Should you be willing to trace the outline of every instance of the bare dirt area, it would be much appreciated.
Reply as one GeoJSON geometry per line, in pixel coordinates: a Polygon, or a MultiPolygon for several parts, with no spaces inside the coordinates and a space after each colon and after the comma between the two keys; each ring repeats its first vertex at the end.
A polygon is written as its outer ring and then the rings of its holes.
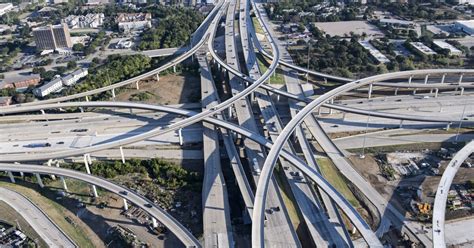
{"type": "Polygon", "coordinates": [[[138,91],[135,87],[135,83],[130,88],[120,90],[116,97],[117,101],[129,101],[142,102],[152,104],[170,105],[175,104],[198,102],[200,98],[200,78],[193,74],[185,72],[181,74],[169,74],[160,76],[160,81],[156,81],[157,78],[140,81],[138,91]]]}

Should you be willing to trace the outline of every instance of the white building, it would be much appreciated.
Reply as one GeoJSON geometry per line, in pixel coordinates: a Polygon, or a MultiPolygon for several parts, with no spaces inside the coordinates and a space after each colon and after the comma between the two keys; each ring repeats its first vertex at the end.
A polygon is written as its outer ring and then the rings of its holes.
{"type": "Polygon", "coordinates": [[[456,21],[454,24],[455,29],[462,31],[472,36],[474,36],[474,20],[465,20],[460,21],[456,21]]]}
{"type": "Polygon", "coordinates": [[[425,45],[421,42],[410,42],[411,47],[412,46],[418,51],[423,54],[427,55],[431,55],[438,54],[430,48],[425,45]]]}
{"type": "Polygon", "coordinates": [[[119,29],[123,31],[140,30],[151,27],[151,14],[149,13],[119,13],[116,19],[116,21],[118,24],[119,29]]]}
{"type": "Polygon", "coordinates": [[[459,56],[463,55],[462,54],[462,51],[458,49],[452,45],[442,40],[434,40],[433,43],[438,47],[442,49],[448,49],[450,51],[450,55],[459,56]]]}
{"type": "Polygon", "coordinates": [[[460,5],[465,5],[463,4],[472,5],[474,4],[474,0],[457,0],[453,2],[456,2],[460,5]]]}
{"type": "Polygon", "coordinates": [[[70,74],[63,77],[62,78],[58,77],[47,83],[38,88],[34,89],[33,93],[38,97],[44,97],[52,93],[60,91],[64,86],[70,86],[75,84],[82,78],[88,75],[88,70],[83,68],[84,69],[79,69],[75,71],[70,74]]]}
{"type": "Polygon", "coordinates": [[[34,94],[39,97],[44,97],[50,94],[58,91],[62,89],[63,88],[63,84],[61,78],[58,77],[45,84],[38,88],[34,89],[34,94]]]}
{"type": "Polygon", "coordinates": [[[368,41],[361,41],[363,40],[357,42],[365,49],[380,63],[389,63],[390,61],[388,58],[377,49],[368,41]]]}
{"type": "Polygon", "coordinates": [[[12,10],[14,7],[12,3],[0,3],[0,16],[2,16],[6,13],[12,10]]]}
{"type": "Polygon", "coordinates": [[[79,69],[66,76],[61,78],[64,85],[67,86],[73,85],[82,78],[88,75],[88,70],[84,68],[80,69],[79,69]]]}
{"type": "Polygon", "coordinates": [[[71,15],[65,18],[64,21],[71,29],[88,28],[96,28],[103,25],[103,22],[105,17],[103,13],[93,14],[95,13],[91,13],[84,16],[79,16],[71,15]]]}

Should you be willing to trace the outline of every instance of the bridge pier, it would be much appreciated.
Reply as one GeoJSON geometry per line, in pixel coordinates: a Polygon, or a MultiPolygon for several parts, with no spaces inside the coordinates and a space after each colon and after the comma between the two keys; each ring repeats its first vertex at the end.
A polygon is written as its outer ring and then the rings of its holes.
{"type": "MultiPolygon", "coordinates": [[[[333,114],[333,109],[331,108],[329,108],[329,114],[333,114]]],[[[334,99],[332,98],[331,97],[330,103],[333,104],[334,103],[334,99]]]]}
{"type": "Polygon", "coordinates": [[[138,79],[135,83],[136,85],[136,89],[139,90],[139,81],[138,79]]]}
{"type": "MultiPolygon", "coordinates": [[[[88,154],[84,154],[84,162],[86,169],[87,174],[91,174],[90,167],[89,168],[90,155],[88,154]]],[[[90,185],[92,186],[93,196],[97,198],[98,196],[97,190],[95,185],[90,185]]]]}
{"type": "Polygon", "coordinates": [[[15,183],[16,182],[14,177],[11,171],[7,171],[7,173],[11,182],[11,183],[15,183]]]}
{"type": "Polygon", "coordinates": [[[403,126],[403,121],[405,120],[401,119],[403,120],[400,120],[399,128],[402,128],[403,126]]]}
{"type": "Polygon", "coordinates": [[[89,102],[89,98],[90,97],[86,96],[85,97],[86,102],[89,102]]]}
{"type": "Polygon", "coordinates": [[[447,131],[450,129],[451,123],[447,123],[446,130],[447,131]]]}
{"type": "MultiPolygon", "coordinates": [[[[68,190],[68,188],[64,177],[62,176],[60,176],[60,179],[63,185],[63,189],[67,192],[68,190]]],[[[56,166],[57,168],[61,167],[59,165],[59,161],[56,161],[56,166]]]]}
{"type": "Polygon", "coordinates": [[[39,173],[35,173],[36,178],[39,186],[42,188],[44,188],[44,186],[43,182],[39,173]]]}
{"type": "Polygon", "coordinates": [[[409,77],[408,84],[411,84],[412,82],[413,75],[412,77],[412,75],[409,77]]]}
{"type": "Polygon", "coordinates": [[[115,101],[116,96],[115,93],[115,89],[114,87],[111,91],[112,95],[112,97],[115,101]]]}
{"type": "Polygon", "coordinates": [[[459,78],[458,84],[461,84],[463,79],[464,74],[461,74],[459,78]]]}
{"type": "Polygon", "coordinates": [[[127,211],[129,207],[128,206],[127,200],[124,198],[123,199],[124,206],[123,206],[125,211],[127,211]]]}
{"type": "Polygon", "coordinates": [[[394,96],[395,94],[395,97],[398,93],[399,88],[395,88],[394,96]]]}
{"type": "Polygon", "coordinates": [[[156,75],[156,80],[159,81],[160,81],[160,77],[158,72],[156,75]]]}
{"type": "MultiPolygon", "coordinates": [[[[51,167],[52,159],[49,159],[47,163],[47,166],[50,167],[51,167]]],[[[50,176],[52,180],[56,180],[56,176],[52,174],[51,176],[50,174],[50,176]]]]}
{"type": "Polygon", "coordinates": [[[83,113],[84,113],[84,111],[83,107],[79,107],[80,112],[83,113]]]}
{"type": "Polygon", "coordinates": [[[463,96],[464,91],[464,87],[460,87],[461,91],[460,92],[460,96],[463,96]]]}
{"type": "Polygon", "coordinates": [[[42,115],[45,115],[45,112],[42,108],[40,111],[42,115]]]}
{"type": "Polygon", "coordinates": [[[228,118],[231,119],[232,119],[232,109],[230,106],[228,109],[228,118]]]}
{"type": "Polygon", "coordinates": [[[370,84],[369,86],[368,95],[368,99],[371,99],[373,87],[373,84],[370,84]]]}
{"type": "Polygon", "coordinates": [[[441,81],[441,84],[444,84],[445,79],[446,75],[447,74],[443,74],[441,81]]]}
{"type": "Polygon", "coordinates": [[[151,217],[152,219],[152,226],[153,228],[157,228],[158,226],[157,220],[153,217],[151,217]]]}
{"type": "Polygon", "coordinates": [[[122,146],[119,147],[119,148],[121,156],[122,163],[124,164],[125,162],[125,158],[122,146]]]}
{"type": "Polygon", "coordinates": [[[439,89],[437,87],[435,90],[435,98],[439,97],[438,96],[439,89]]]}
{"type": "Polygon", "coordinates": [[[182,128],[181,127],[178,131],[179,139],[179,143],[181,147],[184,143],[183,140],[182,132],[182,128]]]}
{"type": "Polygon", "coordinates": [[[429,74],[427,74],[426,76],[425,74],[424,84],[427,84],[429,76],[429,74]]]}
{"type": "Polygon", "coordinates": [[[346,116],[346,112],[343,112],[342,119],[344,121],[346,116]]]}
{"type": "Polygon", "coordinates": [[[413,91],[413,95],[416,95],[417,89],[416,87],[413,91]]]}
{"type": "Polygon", "coordinates": [[[173,68],[173,72],[176,73],[176,65],[174,65],[173,68]]]}

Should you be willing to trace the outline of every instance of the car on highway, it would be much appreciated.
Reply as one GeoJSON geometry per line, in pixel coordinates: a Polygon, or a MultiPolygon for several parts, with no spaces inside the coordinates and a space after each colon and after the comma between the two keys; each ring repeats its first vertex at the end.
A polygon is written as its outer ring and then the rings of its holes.
{"type": "Polygon", "coordinates": [[[152,208],[152,204],[148,203],[144,204],[144,206],[148,208],[152,208]]]}
{"type": "Polygon", "coordinates": [[[128,195],[128,192],[126,191],[120,191],[119,193],[123,195],[128,195]]]}
{"type": "Polygon", "coordinates": [[[88,130],[89,129],[82,128],[80,129],[72,129],[71,132],[87,132],[88,130]]]}

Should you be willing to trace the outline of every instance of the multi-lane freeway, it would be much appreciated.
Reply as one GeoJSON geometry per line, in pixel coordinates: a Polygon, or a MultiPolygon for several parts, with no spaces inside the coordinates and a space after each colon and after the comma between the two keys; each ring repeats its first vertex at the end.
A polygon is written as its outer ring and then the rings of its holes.
{"type": "MultiPolygon", "coordinates": [[[[38,161],[82,155],[137,143],[175,131],[181,133],[183,128],[202,122],[203,155],[204,161],[203,203],[204,246],[209,247],[232,247],[234,243],[228,198],[220,157],[219,140],[221,135],[248,214],[252,217],[252,246],[257,247],[269,246],[300,247],[301,242],[291,222],[277,183],[272,174],[278,160],[285,169],[284,174],[314,244],[319,245],[353,246],[340,217],[339,210],[343,212],[357,229],[369,246],[380,247],[381,243],[375,232],[345,198],[321,176],[309,144],[301,126],[303,122],[339,170],[364,196],[377,211],[379,222],[377,234],[382,234],[391,226],[400,227],[408,233],[410,237],[429,247],[432,242],[426,235],[419,233],[417,225],[408,221],[363,178],[354,169],[337,146],[328,137],[312,114],[316,108],[327,107],[346,112],[394,119],[427,122],[453,123],[459,121],[473,122],[470,120],[461,120],[447,116],[415,116],[406,114],[383,112],[326,103],[351,90],[368,88],[369,99],[375,87],[413,88],[444,89],[470,89],[469,76],[474,74],[474,70],[424,70],[390,73],[353,81],[349,79],[316,72],[293,65],[286,51],[280,59],[280,50],[284,50],[276,41],[263,7],[252,1],[241,0],[239,7],[236,1],[227,0],[219,2],[193,35],[190,49],[160,67],[130,79],[101,88],[69,96],[0,108],[0,114],[11,114],[72,107],[93,108],[134,108],[175,114],[185,117],[173,122],[164,123],[125,135],[118,133],[73,149],[60,149],[37,153],[6,154],[0,158],[2,162],[38,161]],[[202,112],[197,112],[165,106],[154,106],[136,103],[106,102],[89,102],[89,96],[111,90],[113,96],[116,88],[135,83],[138,89],[141,80],[151,77],[159,78],[160,73],[196,54],[201,70],[202,112]],[[314,99],[304,96],[298,81],[296,71],[331,80],[347,83],[314,99]],[[217,70],[225,75],[226,82],[230,89],[229,97],[221,103],[213,78],[211,66],[207,62],[210,55],[216,63],[217,70]],[[281,121],[270,93],[281,95],[290,99],[290,114],[292,118],[285,127],[281,121]],[[276,89],[266,83],[279,65],[284,66],[287,91],[276,89]],[[245,138],[243,142],[251,174],[248,179],[233,140],[234,132],[245,138]],[[215,49],[217,32],[224,15],[225,59],[220,58],[215,49]],[[256,38],[255,29],[249,18],[252,7],[268,43],[262,45],[256,38]],[[267,71],[261,74],[253,46],[270,61],[267,71]],[[295,130],[299,145],[303,151],[305,161],[297,155],[289,138],[295,130]],[[428,83],[428,75],[442,76],[442,83],[428,83]],[[450,79],[460,77],[456,84],[443,83],[446,77],[450,79]],[[82,97],[86,97],[86,102],[64,102],[82,97]],[[255,194],[248,181],[255,181],[256,190],[255,194]],[[260,122],[256,122],[255,112],[262,117],[260,122]],[[300,174],[305,176],[303,180],[293,177],[300,174]],[[268,131],[267,137],[262,135],[262,128],[268,131]],[[315,189],[310,182],[317,184],[315,189]]],[[[9,164],[0,164],[0,170],[53,174],[79,179],[118,194],[146,211],[165,225],[187,246],[200,247],[201,243],[184,227],[166,212],[136,193],[103,179],[75,171],[44,166],[9,164]]],[[[444,214],[436,217],[438,221],[443,218],[444,214]]],[[[453,177],[454,171],[445,176],[453,177]]]]}

